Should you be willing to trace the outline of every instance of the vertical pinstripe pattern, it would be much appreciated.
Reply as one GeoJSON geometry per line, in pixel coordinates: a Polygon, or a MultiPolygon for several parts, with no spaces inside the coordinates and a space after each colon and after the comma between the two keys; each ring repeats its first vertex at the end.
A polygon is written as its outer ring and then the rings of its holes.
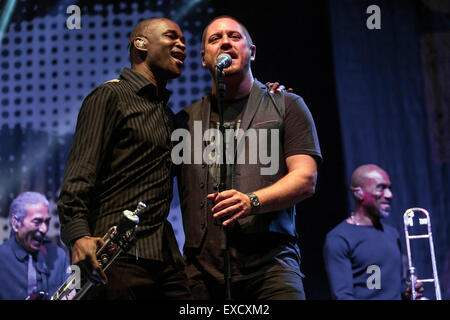
{"type": "MultiPolygon", "coordinates": [[[[124,209],[134,210],[139,201],[145,202],[148,207],[142,212],[137,236],[139,257],[162,260],[162,244],[165,227],[171,227],[166,221],[169,212],[172,195],[171,161],[170,154],[171,148],[172,112],[166,105],[170,93],[167,89],[162,100],[156,96],[156,88],[140,74],[126,67],[118,79],[107,82],[93,90],[84,101],[79,113],[76,129],[66,164],[58,206],[61,223],[61,234],[65,243],[71,244],[73,240],[85,235],[103,236],[110,227],[118,222],[124,209]]],[[[174,233],[169,231],[168,236],[175,244],[172,248],[177,248],[174,233]]]]}

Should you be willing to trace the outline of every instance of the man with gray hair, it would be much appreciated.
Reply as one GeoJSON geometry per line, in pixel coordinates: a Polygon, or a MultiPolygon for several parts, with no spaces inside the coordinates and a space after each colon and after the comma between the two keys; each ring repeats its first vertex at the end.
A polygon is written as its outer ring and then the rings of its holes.
{"type": "Polygon", "coordinates": [[[9,219],[12,228],[10,238],[0,246],[0,296],[0,300],[48,299],[66,279],[68,275],[66,271],[69,266],[69,260],[64,250],[55,244],[50,243],[46,240],[45,236],[48,231],[51,218],[48,207],[49,203],[45,196],[37,192],[23,192],[12,201],[9,213],[9,219]]]}

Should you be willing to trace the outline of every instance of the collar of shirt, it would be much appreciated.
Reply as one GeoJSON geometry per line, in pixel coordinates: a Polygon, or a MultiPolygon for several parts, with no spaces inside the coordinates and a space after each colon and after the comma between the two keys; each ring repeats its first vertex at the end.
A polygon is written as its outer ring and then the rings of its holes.
{"type": "MultiPolygon", "coordinates": [[[[10,245],[13,252],[17,259],[22,262],[26,260],[29,253],[16,241],[15,236],[13,233],[8,241],[10,242],[10,245]]],[[[37,270],[41,273],[45,273],[48,274],[49,272],[43,255],[38,252],[32,254],[33,258],[37,261],[36,266],[37,270]]]]}
{"type": "MultiPolygon", "coordinates": [[[[124,79],[124,80],[128,81],[133,90],[138,94],[147,94],[150,98],[154,99],[158,99],[156,95],[156,86],[154,85],[147,79],[142,75],[136,71],[132,70],[131,68],[125,67],[120,74],[120,78],[124,79]]],[[[166,105],[172,93],[172,92],[164,88],[164,92],[161,99],[166,105]]]]}
{"type": "Polygon", "coordinates": [[[16,235],[12,234],[9,239],[12,250],[14,254],[19,261],[24,261],[27,257],[29,253],[16,241],[15,236],[16,235]]]}

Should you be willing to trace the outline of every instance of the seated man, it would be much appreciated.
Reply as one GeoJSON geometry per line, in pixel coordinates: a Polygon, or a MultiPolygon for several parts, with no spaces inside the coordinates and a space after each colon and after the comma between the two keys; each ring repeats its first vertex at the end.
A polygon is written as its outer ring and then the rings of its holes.
{"type": "Polygon", "coordinates": [[[50,243],[44,238],[49,229],[50,216],[48,208],[49,203],[45,196],[36,192],[24,192],[14,199],[10,207],[9,217],[12,228],[11,236],[8,241],[0,245],[0,300],[49,299],[69,275],[65,272],[69,266],[69,260],[64,250],[55,244],[50,243]]]}

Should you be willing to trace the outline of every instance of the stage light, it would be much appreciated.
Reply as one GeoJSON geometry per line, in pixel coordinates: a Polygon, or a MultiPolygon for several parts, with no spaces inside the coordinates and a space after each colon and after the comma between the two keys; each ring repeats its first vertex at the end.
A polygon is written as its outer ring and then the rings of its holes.
{"type": "Polygon", "coordinates": [[[17,1],[15,0],[8,0],[6,4],[5,5],[3,12],[0,18],[0,47],[1,47],[3,36],[6,29],[8,25],[15,8],[17,1]]]}

